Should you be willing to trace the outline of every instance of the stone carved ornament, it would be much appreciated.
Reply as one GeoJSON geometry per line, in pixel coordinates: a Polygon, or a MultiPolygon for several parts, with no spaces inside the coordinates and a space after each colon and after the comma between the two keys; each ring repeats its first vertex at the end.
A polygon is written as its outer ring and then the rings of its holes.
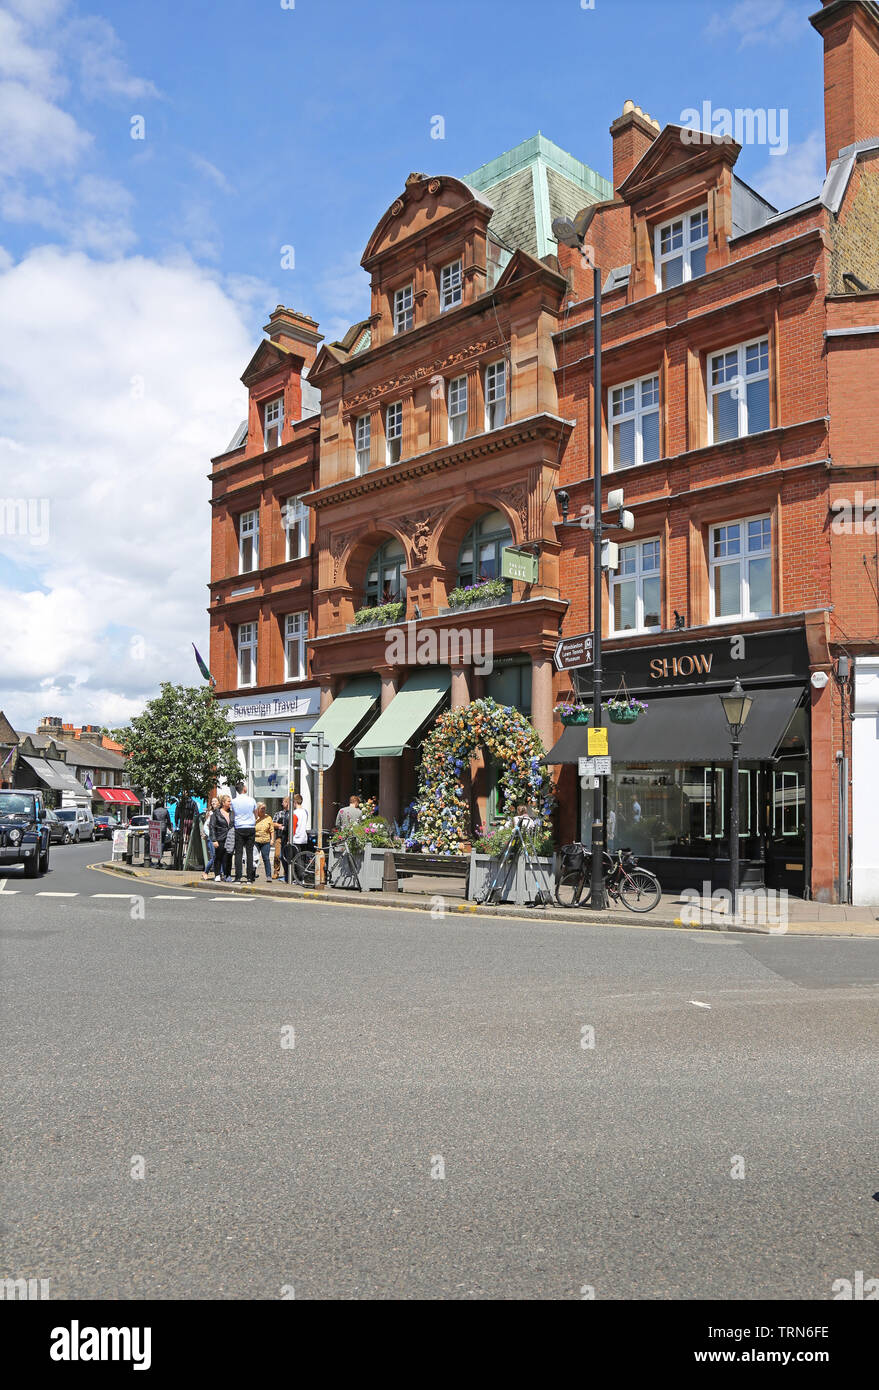
{"type": "Polygon", "coordinates": [[[442,374],[449,369],[501,345],[501,335],[493,335],[430,363],[415,367],[412,371],[387,380],[344,399],[341,406],[344,413],[357,411],[364,405],[405,389],[412,388],[418,383],[436,373],[442,374]]]}

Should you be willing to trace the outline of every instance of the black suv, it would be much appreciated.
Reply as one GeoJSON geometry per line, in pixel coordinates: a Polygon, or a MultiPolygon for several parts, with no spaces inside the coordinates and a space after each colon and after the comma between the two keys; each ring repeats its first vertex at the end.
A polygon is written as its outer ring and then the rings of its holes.
{"type": "Polygon", "coordinates": [[[0,867],[21,862],[26,877],[36,877],[49,869],[49,854],[50,832],[41,791],[24,791],[0,790],[0,867]]]}

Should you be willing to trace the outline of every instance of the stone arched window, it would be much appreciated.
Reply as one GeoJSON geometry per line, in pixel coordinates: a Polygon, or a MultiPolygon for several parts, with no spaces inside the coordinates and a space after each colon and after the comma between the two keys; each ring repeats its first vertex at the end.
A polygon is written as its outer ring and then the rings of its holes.
{"type": "Polygon", "coordinates": [[[461,587],[476,584],[489,579],[501,578],[501,555],[504,548],[512,543],[513,539],[511,528],[501,512],[495,511],[482,516],[470,529],[465,536],[459,549],[457,583],[461,587]]]}
{"type": "Polygon", "coordinates": [[[397,539],[393,538],[384,543],[373,555],[366,569],[365,606],[372,607],[389,602],[404,601],[406,593],[406,581],[403,571],[406,566],[406,558],[403,546],[397,539]]]}

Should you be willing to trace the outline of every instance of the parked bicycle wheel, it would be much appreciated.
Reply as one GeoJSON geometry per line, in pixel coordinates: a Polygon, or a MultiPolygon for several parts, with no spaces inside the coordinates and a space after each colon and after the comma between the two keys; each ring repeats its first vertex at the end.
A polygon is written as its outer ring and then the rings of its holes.
{"type": "Polygon", "coordinates": [[[292,878],[298,885],[314,884],[314,869],[316,857],[314,853],[297,851],[294,855],[291,864],[292,878]]]}
{"type": "Polygon", "coordinates": [[[648,912],[658,905],[661,897],[661,887],[657,878],[647,870],[637,867],[623,872],[618,889],[621,900],[629,910],[636,912],[648,912]]]}
{"type": "Polygon", "coordinates": [[[570,871],[561,875],[557,882],[555,895],[556,901],[559,906],[570,908],[584,905],[588,902],[590,894],[589,885],[580,871],[570,871]]]}

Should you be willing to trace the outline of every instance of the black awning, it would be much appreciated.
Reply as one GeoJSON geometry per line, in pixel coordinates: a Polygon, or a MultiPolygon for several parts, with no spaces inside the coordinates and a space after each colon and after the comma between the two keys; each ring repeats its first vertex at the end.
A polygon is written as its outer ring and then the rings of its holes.
{"type": "MultiPolygon", "coordinates": [[[[634,724],[622,725],[608,724],[610,755],[615,762],[695,764],[722,763],[731,759],[729,730],[718,693],[655,696],[647,709],[634,724]]],[[[742,734],[740,755],[743,761],[763,761],[774,757],[803,694],[804,686],[772,687],[748,691],[754,700],[742,734]]],[[[578,758],[586,756],[586,726],[568,726],[546,757],[549,764],[577,763],[578,758]]]]}

